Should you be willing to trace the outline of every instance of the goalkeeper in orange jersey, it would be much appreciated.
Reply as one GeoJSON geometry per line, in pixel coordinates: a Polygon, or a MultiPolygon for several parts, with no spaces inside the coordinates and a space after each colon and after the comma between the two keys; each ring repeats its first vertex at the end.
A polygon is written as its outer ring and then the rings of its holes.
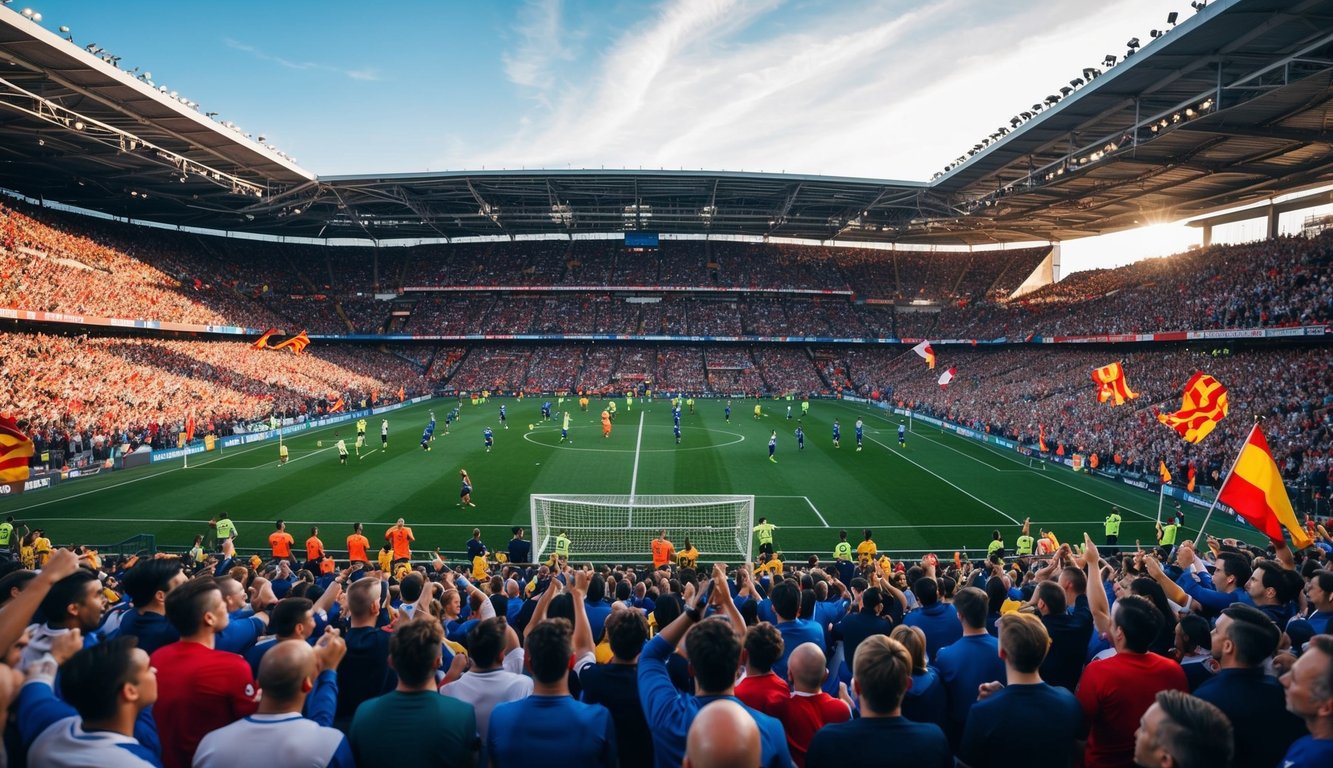
{"type": "Polygon", "coordinates": [[[608,410],[603,410],[601,414],[602,429],[604,438],[609,438],[611,433],[612,425],[610,414],[608,410]]]}

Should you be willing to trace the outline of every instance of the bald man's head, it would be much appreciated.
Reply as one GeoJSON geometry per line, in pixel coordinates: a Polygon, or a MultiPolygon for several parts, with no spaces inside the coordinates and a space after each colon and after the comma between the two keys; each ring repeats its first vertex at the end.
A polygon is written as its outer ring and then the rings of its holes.
{"type": "Polygon", "coordinates": [[[265,698],[284,701],[294,700],[306,692],[303,685],[315,677],[317,670],[316,656],[312,648],[303,640],[278,641],[263,657],[259,668],[258,683],[265,698]]]}
{"type": "Polygon", "coordinates": [[[788,660],[788,671],[795,690],[805,693],[815,693],[820,690],[827,673],[825,654],[815,643],[808,642],[800,645],[793,650],[788,660]]]}
{"type": "Polygon", "coordinates": [[[688,731],[684,768],[755,768],[760,765],[762,754],[759,730],[753,718],[743,707],[731,700],[719,699],[706,705],[698,711],[688,731]]]}

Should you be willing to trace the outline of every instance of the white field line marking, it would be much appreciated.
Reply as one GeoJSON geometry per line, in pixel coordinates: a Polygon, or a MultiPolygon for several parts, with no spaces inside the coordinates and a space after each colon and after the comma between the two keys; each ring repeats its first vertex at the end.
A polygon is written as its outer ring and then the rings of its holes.
{"type": "MultiPolygon", "coordinates": [[[[91,489],[83,492],[39,502],[25,506],[9,507],[6,511],[16,512],[40,507],[108,490],[185,469],[182,465],[158,472],[141,476],[122,482],[91,489]]],[[[191,469],[197,469],[222,459],[252,451],[264,446],[261,445],[213,458],[196,465],[191,469]]]]}
{"type": "MultiPolygon", "coordinates": [[[[69,517],[71,518],[46,518],[51,521],[66,522],[122,523],[174,523],[205,524],[205,520],[185,519],[145,518],[69,517]]],[[[886,525],[870,524],[874,529],[897,530],[968,529],[994,529],[994,523],[976,524],[886,525]]],[[[412,523],[412,527],[431,528],[462,528],[471,529],[477,527],[475,523],[412,523]]],[[[292,525],[340,525],[347,523],[342,520],[334,521],[326,520],[285,520],[292,525]]],[[[825,530],[832,527],[827,525],[782,525],[780,529],[809,530],[825,530]]],[[[272,525],[272,519],[258,520],[239,520],[232,518],[235,523],[249,525],[272,525]]],[[[1046,522],[1045,525],[1083,525],[1091,521],[1080,521],[1046,522]]],[[[393,526],[386,522],[386,529],[393,526]]]]}
{"type": "Polygon", "coordinates": [[[631,505],[636,495],[637,479],[641,450],[641,444],[643,432],[645,414],[641,409],[635,449],[634,460],[630,492],[631,505]]]}
{"type": "Polygon", "coordinates": [[[820,513],[808,496],[803,496],[804,499],[819,519],[825,528],[829,527],[827,522],[820,513]]]}
{"type": "MultiPolygon", "coordinates": [[[[900,453],[893,454],[910,463],[979,503],[991,509],[1017,525],[1022,525],[1019,521],[988,502],[969,492],[930,469],[900,453]]],[[[892,452],[889,446],[871,437],[871,441],[892,452]]]]}

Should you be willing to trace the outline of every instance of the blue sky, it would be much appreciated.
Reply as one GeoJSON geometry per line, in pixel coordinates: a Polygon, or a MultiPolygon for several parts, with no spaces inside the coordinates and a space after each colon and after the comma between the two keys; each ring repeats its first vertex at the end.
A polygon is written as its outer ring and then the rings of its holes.
{"type": "MultiPolygon", "coordinates": [[[[926,179],[1025,106],[1043,98],[1109,53],[1122,54],[1130,36],[1146,41],[1172,9],[1192,16],[1187,0],[1059,0],[743,0],[407,2],[137,0],[131,4],[82,0],[19,0],[42,12],[46,29],[68,26],[77,45],[95,43],[179,93],[273,144],[319,175],[505,168],[681,168],[805,173],[913,180],[926,179]]],[[[1188,240],[1160,235],[1149,240],[1179,251],[1188,240]]]]}

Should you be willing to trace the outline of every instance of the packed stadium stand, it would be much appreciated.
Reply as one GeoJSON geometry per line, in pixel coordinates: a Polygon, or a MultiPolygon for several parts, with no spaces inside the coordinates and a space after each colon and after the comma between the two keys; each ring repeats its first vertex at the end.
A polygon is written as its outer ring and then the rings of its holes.
{"type": "MultiPolygon", "coordinates": [[[[621,190],[632,172],[317,180],[285,157],[219,131],[150,151],[129,132],[182,118],[145,77],[63,39],[20,34],[41,19],[0,5],[0,766],[1333,766],[1333,232],[1202,247],[1166,257],[1052,279],[1056,246],[1025,245],[1132,226],[1143,209],[1206,214],[1274,191],[1328,181],[1326,121],[1333,40],[1330,0],[1218,0],[1177,28],[1177,12],[1154,46],[1087,70],[940,172],[936,185],[720,174],[634,177],[632,198],[621,190]],[[823,400],[1005,440],[1008,471],[1045,473],[1047,465],[1131,478],[1159,492],[1132,548],[1120,509],[1061,544],[1036,510],[995,530],[984,552],[898,556],[867,510],[864,530],[812,527],[828,539],[818,553],[783,553],[766,518],[744,521],[760,555],[714,565],[681,535],[663,530],[637,557],[584,566],[565,533],[432,549],[446,533],[473,527],[472,476],[458,469],[461,494],[443,515],[322,532],[279,519],[257,536],[205,501],[132,498],[129,522],[193,515],[194,543],[140,546],[140,536],[114,552],[55,542],[23,483],[80,474],[132,453],[182,463],[101,489],[188,469],[190,444],[342,422],[341,412],[416,400],[440,410],[446,434],[468,394],[605,397],[652,391],[761,405],[823,400]],[[1218,496],[1218,485],[1241,463],[1246,504],[1263,508],[1266,526],[1240,538],[1186,531],[1180,509],[1163,516],[1158,471],[1189,477],[1193,506],[1218,496]],[[1199,370],[1225,381],[1231,413],[1204,443],[1187,443],[1157,422],[1199,370]],[[92,126],[61,118],[71,88],[119,138],[89,151],[34,151],[28,123],[92,126]],[[123,215],[83,174],[137,179],[154,192],[145,227],[33,202],[50,196],[123,215]],[[1089,372],[1118,361],[1136,398],[1115,409],[1097,402],[1089,372]],[[1275,472],[1232,452],[1262,419],[1275,472]],[[635,247],[622,237],[651,211],[667,235],[635,247]],[[166,228],[203,222],[259,239],[166,228]],[[1140,121],[1140,96],[1174,106],[1140,121]],[[315,241],[352,230],[376,245],[315,241]],[[573,237],[587,220],[615,239],[573,237]]],[[[78,540],[113,510],[78,490],[76,515],[60,518],[60,542],[78,540]]],[[[279,486],[292,474],[286,444],[261,484],[279,486]]],[[[319,504],[366,480],[345,472],[319,504]]],[[[430,455],[435,411],[412,458],[430,455]]]]}

